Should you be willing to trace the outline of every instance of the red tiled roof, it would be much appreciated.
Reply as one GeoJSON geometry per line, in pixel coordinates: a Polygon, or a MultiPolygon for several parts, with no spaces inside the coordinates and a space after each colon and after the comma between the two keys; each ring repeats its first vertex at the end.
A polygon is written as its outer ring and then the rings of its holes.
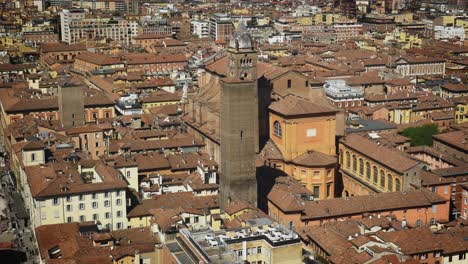
{"type": "Polygon", "coordinates": [[[80,60],[88,62],[93,64],[102,66],[109,65],[122,64],[122,62],[120,58],[116,57],[110,57],[106,55],[96,53],[88,52],[82,52],[82,53],[76,56],[74,60],[80,60]]]}
{"type": "Polygon", "coordinates": [[[165,34],[153,33],[150,33],[146,34],[140,34],[136,36],[135,36],[132,38],[136,40],[145,39],[163,39],[168,37],[171,35],[165,34]]]}
{"type": "Polygon", "coordinates": [[[168,92],[163,90],[159,90],[155,92],[154,92],[147,96],[143,97],[140,98],[143,103],[147,103],[164,102],[171,102],[180,101],[181,97],[180,95],[173,93],[168,92]]]}
{"type": "Polygon", "coordinates": [[[96,164],[95,170],[101,178],[103,182],[95,183],[85,183],[78,171],[72,168],[72,166],[65,163],[54,163],[46,166],[32,166],[26,167],[26,173],[31,191],[33,197],[43,197],[67,195],[73,193],[80,193],[97,191],[125,189],[127,185],[120,177],[118,172],[112,168],[99,163],[96,164]]]}
{"type": "Polygon", "coordinates": [[[41,45],[41,51],[46,53],[51,52],[57,52],[76,51],[84,51],[86,50],[86,46],[83,44],[73,44],[69,45],[64,43],[45,43],[41,45]]]}
{"type": "Polygon", "coordinates": [[[403,173],[421,163],[409,157],[404,153],[394,149],[379,145],[372,141],[360,135],[354,133],[348,135],[344,138],[340,140],[340,143],[353,149],[359,152],[369,158],[374,160],[383,165],[399,173],[403,173]]]}
{"type": "Polygon", "coordinates": [[[321,114],[334,114],[338,111],[336,109],[330,106],[324,105],[320,105],[302,98],[298,97],[294,95],[287,95],[285,98],[271,104],[269,108],[272,111],[278,114],[285,116],[310,115],[321,114]]]}
{"type": "Polygon", "coordinates": [[[446,144],[456,147],[465,151],[465,152],[468,151],[468,129],[464,129],[466,130],[450,132],[436,135],[433,136],[433,138],[446,144]]]}
{"type": "Polygon", "coordinates": [[[297,165],[301,166],[310,167],[324,167],[335,166],[337,163],[337,159],[335,156],[329,155],[315,151],[310,150],[294,159],[292,162],[297,165]]]}
{"type": "Polygon", "coordinates": [[[173,63],[182,62],[187,62],[187,58],[182,54],[178,54],[169,56],[165,55],[158,55],[147,53],[130,53],[125,55],[125,60],[127,65],[151,64],[173,63]]]}
{"type": "Polygon", "coordinates": [[[451,92],[463,92],[468,93],[468,84],[461,83],[457,84],[449,83],[445,83],[447,84],[443,84],[441,87],[442,90],[447,90],[451,92]]]}
{"type": "Polygon", "coordinates": [[[331,218],[336,218],[345,216],[358,215],[368,212],[383,212],[409,208],[426,208],[430,207],[434,204],[445,203],[447,200],[435,193],[429,191],[425,189],[413,190],[405,192],[395,192],[381,193],[363,196],[353,196],[345,199],[339,198],[309,202],[305,202],[303,215],[300,218],[304,220],[309,220],[331,218]]]}

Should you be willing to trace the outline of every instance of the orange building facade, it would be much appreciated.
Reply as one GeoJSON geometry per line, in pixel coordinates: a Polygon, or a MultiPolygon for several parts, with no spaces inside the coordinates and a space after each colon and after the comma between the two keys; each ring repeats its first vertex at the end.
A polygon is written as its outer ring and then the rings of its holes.
{"type": "Polygon", "coordinates": [[[436,192],[432,192],[426,189],[416,190],[411,190],[404,192],[399,192],[383,193],[361,196],[329,199],[316,201],[309,199],[310,193],[305,192],[296,186],[288,184],[280,183],[273,187],[273,189],[268,196],[268,208],[269,216],[285,226],[296,227],[316,225],[321,225],[325,223],[352,219],[390,217],[400,220],[405,225],[412,227],[432,225],[443,222],[447,222],[449,218],[450,208],[450,201],[436,192]]]}
{"type": "Polygon", "coordinates": [[[320,199],[333,198],[335,195],[335,175],[337,160],[334,155],[335,147],[336,109],[329,107],[321,108],[313,103],[304,99],[294,96],[288,96],[278,102],[274,102],[270,107],[269,121],[270,127],[270,141],[265,148],[275,148],[279,154],[276,158],[269,158],[270,166],[277,168],[292,176],[299,181],[305,187],[312,192],[315,199],[320,199]],[[297,112],[295,109],[301,109],[297,112]]]}

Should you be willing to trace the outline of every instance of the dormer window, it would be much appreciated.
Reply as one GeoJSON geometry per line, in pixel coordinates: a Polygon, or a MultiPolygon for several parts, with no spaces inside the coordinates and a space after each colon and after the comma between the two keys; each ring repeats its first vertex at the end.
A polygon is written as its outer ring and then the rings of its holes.
{"type": "Polygon", "coordinates": [[[36,159],[36,155],[37,154],[33,153],[31,155],[31,161],[35,161],[36,159]]]}
{"type": "Polygon", "coordinates": [[[274,124],[274,135],[278,137],[282,137],[282,131],[281,124],[277,121],[275,121],[274,124]]]}
{"type": "Polygon", "coordinates": [[[60,247],[57,245],[53,247],[48,250],[50,260],[51,259],[57,259],[62,257],[62,255],[60,247]]]}

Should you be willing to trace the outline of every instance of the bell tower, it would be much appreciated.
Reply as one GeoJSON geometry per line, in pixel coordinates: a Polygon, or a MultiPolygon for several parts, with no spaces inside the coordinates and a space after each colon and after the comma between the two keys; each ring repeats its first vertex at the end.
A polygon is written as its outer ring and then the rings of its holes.
{"type": "Polygon", "coordinates": [[[233,78],[238,78],[242,80],[257,80],[257,53],[253,47],[253,42],[250,35],[247,33],[245,25],[241,20],[238,30],[234,35],[230,41],[230,44],[228,50],[229,73],[228,77],[233,78]]]}
{"type": "Polygon", "coordinates": [[[255,162],[258,145],[258,105],[256,63],[257,65],[257,54],[253,46],[252,38],[247,32],[244,24],[242,21],[238,30],[231,38],[228,50],[228,61],[229,72],[227,77],[221,80],[220,138],[221,158],[220,178],[221,192],[221,207],[222,211],[232,200],[243,200],[257,206],[257,187],[255,162]]]}

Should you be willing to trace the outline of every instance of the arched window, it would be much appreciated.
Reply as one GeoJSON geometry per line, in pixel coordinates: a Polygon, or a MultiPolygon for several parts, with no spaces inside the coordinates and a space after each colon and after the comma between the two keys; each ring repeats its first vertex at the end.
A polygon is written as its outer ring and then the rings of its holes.
{"type": "Polygon", "coordinates": [[[344,151],[340,150],[340,162],[339,160],[340,164],[344,164],[343,156],[343,152],[344,151]]]}
{"type": "Polygon", "coordinates": [[[389,191],[393,191],[393,179],[392,175],[388,174],[387,177],[387,188],[389,191]]]}
{"type": "Polygon", "coordinates": [[[385,187],[385,174],[383,170],[380,170],[380,187],[383,188],[385,187]]]}
{"type": "Polygon", "coordinates": [[[349,164],[351,163],[350,154],[348,150],[346,153],[346,168],[347,168],[349,169],[351,165],[349,164]]]}
{"type": "Polygon", "coordinates": [[[274,135],[279,136],[277,137],[282,137],[282,131],[281,124],[277,121],[275,121],[274,124],[274,135]]]}
{"type": "Polygon", "coordinates": [[[371,178],[371,168],[369,162],[366,162],[366,177],[369,182],[371,178]]]}
{"type": "Polygon", "coordinates": [[[364,167],[363,160],[361,157],[359,160],[359,172],[360,176],[363,176],[364,174],[364,167]]]}
{"type": "Polygon", "coordinates": [[[378,181],[378,171],[376,166],[373,166],[373,181],[374,185],[377,185],[378,181]]]}
{"type": "Polygon", "coordinates": [[[401,191],[400,180],[397,178],[395,178],[395,191],[401,191]]]}
{"type": "Polygon", "coordinates": [[[357,160],[355,155],[352,156],[353,162],[353,171],[356,172],[357,170],[357,160]]]}

